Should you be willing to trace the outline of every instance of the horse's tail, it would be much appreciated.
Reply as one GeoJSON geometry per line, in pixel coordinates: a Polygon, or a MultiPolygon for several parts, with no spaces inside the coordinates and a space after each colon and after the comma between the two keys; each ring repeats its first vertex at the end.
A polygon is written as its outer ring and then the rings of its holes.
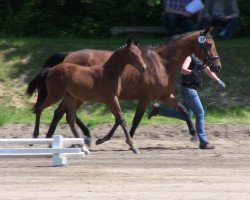
{"type": "Polygon", "coordinates": [[[43,66],[43,68],[51,68],[56,65],[60,63],[62,63],[65,58],[69,53],[70,52],[58,52],[56,53],[55,53],[48,58],[45,62],[43,66]]]}
{"type": "Polygon", "coordinates": [[[62,63],[65,58],[69,53],[67,52],[58,52],[52,55],[46,60],[40,73],[29,82],[26,92],[26,95],[31,96],[32,96],[37,89],[38,93],[37,101],[33,108],[34,112],[37,110],[38,106],[42,104],[42,103],[45,99],[47,95],[47,89],[45,83],[46,78],[49,71],[49,68],[51,68],[60,63],[62,63]]]}
{"type": "Polygon", "coordinates": [[[28,96],[32,96],[36,90],[38,91],[38,95],[36,103],[33,108],[33,111],[36,112],[37,108],[42,104],[47,96],[47,89],[45,83],[46,78],[50,69],[51,68],[43,68],[39,74],[32,79],[29,83],[27,88],[26,93],[28,96]]]}

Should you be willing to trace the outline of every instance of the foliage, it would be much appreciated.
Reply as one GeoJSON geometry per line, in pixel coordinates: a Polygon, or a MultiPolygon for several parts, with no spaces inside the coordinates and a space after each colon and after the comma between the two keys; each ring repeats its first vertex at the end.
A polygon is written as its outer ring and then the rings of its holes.
{"type": "MultiPolygon", "coordinates": [[[[162,0],[80,0],[69,1],[64,0],[2,0],[0,3],[0,16],[1,30],[2,34],[18,36],[48,36],[59,37],[72,35],[84,37],[103,36],[107,35],[109,33],[109,29],[114,26],[133,26],[138,25],[142,26],[153,25],[163,25],[163,21],[161,17],[162,7],[162,0]]],[[[250,17],[248,13],[250,9],[250,1],[246,0],[238,0],[238,2],[241,14],[241,35],[248,36],[250,31],[250,17]]]]}
{"type": "Polygon", "coordinates": [[[160,0],[139,0],[135,1],[121,0],[117,1],[105,0],[76,0],[72,1],[60,0],[5,0],[0,2],[0,14],[1,32],[5,34],[9,34],[17,36],[29,36],[33,35],[40,36],[66,36],[71,35],[89,37],[89,36],[104,35],[108,33],[109,28],[115,25],[148,25],[157,23],[159,20],[159,16],[160,0]]]}

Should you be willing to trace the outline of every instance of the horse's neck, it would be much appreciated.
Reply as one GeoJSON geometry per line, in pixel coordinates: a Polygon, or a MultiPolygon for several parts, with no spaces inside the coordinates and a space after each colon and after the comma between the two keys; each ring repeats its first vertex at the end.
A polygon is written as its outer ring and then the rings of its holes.
{"type": "Polygon", "coordinates": [[[124,70],[127,63],[126,61],[126,57],[123,57],[123,56],[122,52],[118,51],[120,52],[115,52],[107,61],[104,65],[103,67],[104,69],[104,74],[108,76],[112,76],[113,78],[117,77],[116,78],[120,77],[124,70]]]}
{"type": "Polygon", "coordinates": [[[180,39],[178,39],[174,41],[171,41],[163,45],[159,46],[156,50],[156,51],[160,56],[162,60],[164,66],[167,68],[171,67],[172,68],[176,71],[181,68],[182,65],[186,57],[191,54],[191,49],[190,43],[180,39]]]}

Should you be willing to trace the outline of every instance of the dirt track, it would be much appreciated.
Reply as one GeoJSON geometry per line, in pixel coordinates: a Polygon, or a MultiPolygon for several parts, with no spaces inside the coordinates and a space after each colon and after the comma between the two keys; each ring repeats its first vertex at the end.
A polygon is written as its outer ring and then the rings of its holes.
{"type": "MultiPolygon", "coordinates": [[[[128,148],[124,141],[124,136],[120,128],[111,141],[99,146],[93,145],[91,149],[91,155],[82,158],[76,157],[68,158],[68,166],[62,167],[51,167],[51,159],[47,158],[0,158],[0,172],[1,176],[0,187],[0,200],[60,200],[64,199],[115,200],[153,200],[180,200],[230,200],[250,200],[250,125],[206,125],[207,133],[211,143],[216,146],[216,150],[201,150],[197,148],[197,144],[190,143],[186,125],[159,125],[155,126],[140,126],[134,139],[141,152],[141,155],[134,155],[128,148]]],[[[31,136],[33,126],[19,125],[0,126],[0,136],[7,138],[18,137],[23,138],[31,136]]],[[[102,125],[91,130],[95,139],[104,135],[111,125],[102,125]]],[[[72,136],[66,124],[56,131],[68,137],[72,136]]],[[[43,134],[48,127],[43,126],[43,134]]],[[[42,133],[40,137],[45,137],[42,133]]]]}

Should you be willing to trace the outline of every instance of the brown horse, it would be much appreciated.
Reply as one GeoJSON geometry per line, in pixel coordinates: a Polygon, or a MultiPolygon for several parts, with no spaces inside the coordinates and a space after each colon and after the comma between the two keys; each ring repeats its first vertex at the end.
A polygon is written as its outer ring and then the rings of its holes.
{"type": "MultiPolygon", "coordinates": [[[[192,53],[198,55],[201,59],[205,60],[209,63],[212,70],[217,71],[222,67],[217,53],[214,41],[211,36],[212,28],[207,28],[203,31],[198,31],[182,35],[164,44],[154,47],[140,47],[143,58],[147,65],[147,69],[145,73],[141,75],[132,68],[126,68],[122,76],[122,90],[119,99],[129,100],[130,99],[136,99],[139,101],[130,132],[132,138],[139,123],[147,107],[152,100],[159,100],[180,111],[186,116],[186,121],[191,135],[195,135],[195,129],[184,107],[175,98],[173,94],[176,82],[176,73],[180,68],[186,57],[192,53]],[[207,40],[203,43],[197,42],[200,36],[204,36],[207,40]]],[[[79,51],[66,53],[58,53],[51,56],[44,65],[46,66],[53,67],[54,62],[68,62],[86,65],[91,65],[100,62],[105,62],[113,52],[109,51],[105,51],[84,49],[79,51]]],[[[46,137],[50,137],[52,136],[59,121],[65,112],[65,106],[62,102],[56,111],[49,130],[46,137]]],[[[90,136],[87,128],[77,117],[76,120],[77,123],[84,133],[85,135],[90,136]]],[[[38,135],[39,131],[36,127],[33,134],[38,135]]],[[[108,135],[108,139],[112,136],[113,132],[108,135]]],[[[79,100],[78,105],[82,104],[79,100]]],[[[116,127],[111,130],[115,131],[116,127]]]]}
{"type": "Polygon", "coordinates": [[[129,39],[126,46],[122,47],[115,51],[107,61],[103,64],[91,67],[91,68],[69,63],[61,63],[52,68],[44,68],[36,77],[32,87],[38,89],[42,84],[46,86],[46,94],[39,94],[36,104],[34,106],[34,111],[36,115],[36,121],[40,121],[40,117],[43,110],[48,107],[63,99],[63,102],[66,107],[67,119],[73,132],[75,130],[76,102],[78,98],[81,102],[85,101],[96,102],[104,102],[113,114],[115,118],[115,125],[121,125],[128,140],[126,140],[133,152],[138,153],[140,152],[134,145],[130,135],[126,129],[126,125],[120,106],[118,99],[121,89],[121,77],[126,65],[130,64],[132,66],[142,73],[147,68],[141,56],[141,52],[137,46],[129,39]]]}

